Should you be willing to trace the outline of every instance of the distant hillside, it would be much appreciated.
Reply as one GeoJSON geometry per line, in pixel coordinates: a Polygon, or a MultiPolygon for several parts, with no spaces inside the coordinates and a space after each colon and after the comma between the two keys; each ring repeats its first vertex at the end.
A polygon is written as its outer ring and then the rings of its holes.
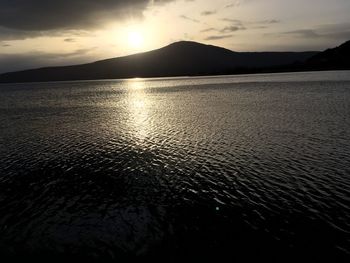
{"type": "Polygon", "coordinates": [[[350,41],[348,41],[338,47],[331,49],[329,49],[314,56],[308,60],[307,59],[306,65],[308,68],[319,69],[350,69],[350,41]]]}
{"type": "Polygon", "coordinates": [[[0,82],[29,82],[52,81],[81,80],[104,79],[130,78],[135,77],[158,77],[227,74],[241,72],[249,72],[256,69],[267,68],[274,68],[278,66],[287,65],[294,63],[303,63],[318,52],[234,52],[230,50],[214,46],[192,42],[182,41],[167,46],[157,50],[128,56],[99,61],[92,63],[79,65],[59,67],[52,67],[28,70],[4,74],[0,75],[0,82]]]}

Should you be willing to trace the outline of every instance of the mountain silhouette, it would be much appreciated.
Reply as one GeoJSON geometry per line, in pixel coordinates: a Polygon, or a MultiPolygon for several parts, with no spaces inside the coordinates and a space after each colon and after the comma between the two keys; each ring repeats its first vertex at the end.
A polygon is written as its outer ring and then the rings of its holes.
{"type": "Polygon", "coordinates": [[[274,67],[281,65],[285,65],[297,62],[303,62],[317,53],[315,52],[235,52],[224,48],[187,41],[181,41],[156,50],[123,57],[109,59],[87,64],[68,66],[41,68],[9,73],[0,75],[0,82],[30,82],[53,81],[80,80],[105,79],[131,78],[134,77],[153,77],[186,76],[225,74],[235,73],[237,71],[245,71],[248,69],[274,67]]]}
{"type": "Polygon", "coordinates": [[[327,69],[350,69],[350,41],[348,41],[338,47],[332,49],[328,49],[325,51],[314,56],[307,60],[306,65],[307,68],[318,69],[318,70],[327,69]]]}
{"type": "Polygon", "coordinates": [[[245,73],[309,70],[336,69],[344,69],[349,68],[349,53],[350,41],[336,48],[327,50],[323,52],[236,52],[220,47],[187,41],[181,41],[156,50],[123,57],[114,58],[81,65],[41,68],[9,73],[0,75],[0,82],[6,83],[13,82],[31,82],[54,81],[82,80],[105,79],[114,79],[140,77],[156,77],[189,76],[245,73]]]}

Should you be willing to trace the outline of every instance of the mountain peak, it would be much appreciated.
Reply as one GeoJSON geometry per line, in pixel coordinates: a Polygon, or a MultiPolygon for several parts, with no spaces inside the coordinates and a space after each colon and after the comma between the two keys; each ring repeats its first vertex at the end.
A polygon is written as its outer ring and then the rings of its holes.
{"type": "Polygon", "coordinates": [[[168,45],[169,46],[211,46],[209,45],[208,45],[201,43],[193,41],[190,41],[183,40],[175,42],[174,42],[168,45]]]}
{"type": "Polygon", "coordinates": [[[318,69],[335,69],[333,68],[342,69],[348,69],[350,66],[350,41],[348,41],[335,48],[328,49],[325,51],[320,53],[309,59],[307,63],[309,67],[312,67],[318,69]]]}
{"type": "Polygon", "coordinates": [[[344,46],[349,47],[350,47],[350,40],[348,41],[347,41],[340,46],[340,47],[342,46],[346,47],[344,46]]]}
{"type": "Polygon", "coordinates": [[[184,40],[180,41],[174,42],[164,47],[165,48],[213,48],[218,49],[225,50],[233,52],[233,51],[221,47],[210,45],[205,44],[193,41],[187,41],[184,40]]]}
{"type": "Polygon", "coordinates": [[[98,61],[86,64],[62,67],[52,67],[28,70],[19,72],[8,73],[0,75],[0,82],[27,82],[81,80],[106,79],[111,79],[141,77],[163,77],[229,74],[250,70],[264,69],[284,65],[288,65],[297,61],[303,62],[316,54],[313,52],[257,52],[253,53],[235,52],[221,47],[190,41],[178,41],[162,48],[144,53],[98,61]]]}
{"type": "Polygon", "coordinates": [[[175,46],[180,45],[206,45],[204,44],[193,41],[181,40],[179,41],[174,42],[168,45],[170,46],[175,45],[175,46]]]}

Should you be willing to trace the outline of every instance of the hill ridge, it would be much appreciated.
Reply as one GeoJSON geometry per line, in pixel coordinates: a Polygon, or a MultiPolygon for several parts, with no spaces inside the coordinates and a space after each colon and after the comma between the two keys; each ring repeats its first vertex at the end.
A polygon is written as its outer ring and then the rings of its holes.
{"type": "MultiPolygon", "coordinates": [[[[0,79],[0,83],[19,82],[32,82],[55,81],[80,80],[107,79],[114,79],[138,77],[164,77],[187,76],[210,75],[244,73],[250,73],[270,71],[309,69],[317,64],[317,58],[329,53],[333,55],[334,51],[314,52],[237,52],[221,47],[214,46],[191,41],[178,41],[158,49],[121,57],[106,59],[84,64],[54,67],[45,67],[1,74],[0,79]]],[[[332,50],[343,49],[348,50],[349,41],[332,50]]],[[[347,54],[344,50],[341,54],[347,54]]],[[[340,59],[346,61],[346,57],[340,59]]]]}

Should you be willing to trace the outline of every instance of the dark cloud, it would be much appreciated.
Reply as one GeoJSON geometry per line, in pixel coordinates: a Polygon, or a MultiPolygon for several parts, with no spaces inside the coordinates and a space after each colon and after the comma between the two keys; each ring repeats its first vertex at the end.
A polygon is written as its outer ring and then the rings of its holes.
{"type": "Polygon", "coordinates": [[[235,23],[236,22],[241,23],[241,20],[238,19],[224,18],[220,20],[228,22],[234,22],[235,23]]]}
{"type": "Polygon", "coordinates": [[[227,26],[220,30],[221,33],[226,33],[235,32],[241,30],[245,30],[246,28],[242,26],[227,26]]]}
{"type": "Polygon", "coordinates": [[[196,23],[200,23],[200,21],[196,19],[189,17],[185,15],[181,15],[180,18],[190,21],[196,23]]]}
{"type": "Polygon", "coordinates": [[[218,40],[223,39],[230,38],[234,35],[214,35],[212,36],[208,36],[210,37],[205,38],[205,40],[218,40]]]}
{"type": "Polygon", "coordinates": [[[285,32],[282,32],[282,35],[293,35],[298,37],[307,38],[311,38],[320,37],[320,36],[315,30],[309,29],[300,29],[302,30],[297,30],[285,32]]]}
{"type": "Polygon", "coordinates": [[[77,41],[73,38],[68,38],[64,39],[64,42],[72,43],[77,41]]]}
{"type": "Polygon", "coordinates": [[[282,32],[274,34],[274,35],[278,35],[283,36],[290,35],[296,37],[308,39],[318,39],[316,38],[325,39],[332,39],[341,41],[345,41],[350,39],[350,23],[344,23],[342,24],[337,24],[321,25],[314,28],[302,29],[294,30],[292,31],[282,32]]]}
{"type": "Polygon", "coordinates": [[[256,26],[252,27],[252,29],[266,29],[270,27],[267,26],[256,26]]]}
{"type": "Polygon", "coordinates": [[[336,39],[343,40],[345,41],[350,39],[350,30],[345,31],[333,32],[320,32],[319,30],[311,29],[300,29],[302,30],[298,30],[285,32],[280,33],[280,35],[290,35],[301,38],[312,39],[320,38],[323,39],[336,39]]]}
{"type": "Polygon", "coordinates": [[[203,16],[207,16],[211,15],[216,14],[216,11],[214,10],[212,11],[204,11],[200,14],[203,16]]]}
{"type": "Polygon", "coordinates": [[[14,40],[23,40],[31,38],[42,37],[46,37],[48,36],[53,37],[57,37],[57,36],[70,38],[72,36],[90,36],[94,35],[90,32],[82,30],[61,30],[39,31],[30,31],[11,29],[3,27],[0,26],[0,40],[4,41],[7,40],[7,41],[14,40]]]}
{"type": "Polygon", "coordinates": [[[239,25],[234,25],[228,26],[221,28],[208,28],[201,31],[199,32],[204,33],[211,32],[215,31],[219,33],[224,34],[225,34],[247,29],[242,25],[238,24],[239,25]]]}
{"type": "Polygon", "coordinates": [[[238,26],[249,25],[263,25],[276,24],[281,22],[280,20],[274,19],[261,20],[253,21],[245,21],[237,19],[225,18],[224,18],[220,21],[228,22],[238,26]]]}
{"type": "Polygon", "coordinates": [[[222,20],[221,18],[221,21],[228,22],[232,25],[235,26],[240,27],[244,27],[244,24],[242,20],[236,19],[227,18],[223,18],[222,20]]]}
{"type": "Polygon", "coordinates": [[[12,45],[5,43],[1,43],[0,41],[0,46],[3,47],[9,47],[12,45]]]}
{"type": "Polygon", "coordinates": [[[276,24],[281,22],[280,20],[272,19],[271,20],[267,20],[257,21],[254,23],[263,24],[276,24]]]}
{"type": "Polygon", "coordinates": [[[39,37],[43,35],[43,33],[39,31],[28,31],[11,29],[3,27],[0,26],[0,40],[23,40],[29,38],[35,37],[39,37]]]}
{"type": "Polygon", "coordinates": [[[54,53],[36,52],[32,52],[20,54],[0,54],[0,74],[6,72],[22,70],[41,67],[45,66],[57,66],[84,63],[92,61],[97,59],[90,53],[97,48],[91,48],[89,49],[79,49],[69,53],[54,53]]]}
{"type": "Polygon", "coordinates": [[[39,0],[0,0],[0,26],[17,30],[34,31],[66,29],[84,29],[98,26],[107,21],[120,19],[127,16],[140,16],[150,2],[156,3],[168,2],[172,0],[130,0],[126,1],[120,0],[61,0],[57,1],[39,0]]]}
{"type": "MultiPolygon", "coordinates": [[[[218,33],[222,34],[226,34],[242,30],[245,30],[246,28],[242,21],[237,19],[223,18],[225,19],[221,19],[221,21],[228,22],[231,24],[228,26],[223,27],[219,28],[213,28],[213,27],[205,29],[199,32],[204,33],[215,31],[218,33]]],[[[218,36],[214,36],[212,36],[215,38],[218,36]]],[[[221,36],[221,35],[219,36],[220,38],[221,36]]]]}
{"type": "Polygon", "coordinates": [[[207,28],[202,30],[199,32],[203,33],[215,31],[217,31],[217,29],[213,28],[207,28]]]}
{"type": "MultiPolygon", "coordinates": [[[[212,32],[210,31],[215,31],[222,34],[227,34],[239,31],[246,30],[247,28],[252,29],[263,29],[268,28],[268,25],[273,24],[280,23],[280,21],[275,19],[266,20],[254,21],[245,21],[237,19],[229,18],[224,18],[220,21],[227,22],[231,25],[220,28],[208,28],[201,31],[201,33],[212,32]]],[[[218,37],[222,37],[221,35],[218,37]]],[[[218,36],[214,36],[215,38],[218,36]]]]}
{"type": "Polygon", "coordinates": [[[251,21],[245,21],[237,19],[225,18],[221,19],[221,21],[227,22],[231,24],[231,25],[226,27],[219,31],[222,33],[234,32],[240,30],[244,30],[248,28],[251,29],[265,29],[269,27],[271,25],[280,23],[280,20],[274,19],[263,20],[251,21]]]}

